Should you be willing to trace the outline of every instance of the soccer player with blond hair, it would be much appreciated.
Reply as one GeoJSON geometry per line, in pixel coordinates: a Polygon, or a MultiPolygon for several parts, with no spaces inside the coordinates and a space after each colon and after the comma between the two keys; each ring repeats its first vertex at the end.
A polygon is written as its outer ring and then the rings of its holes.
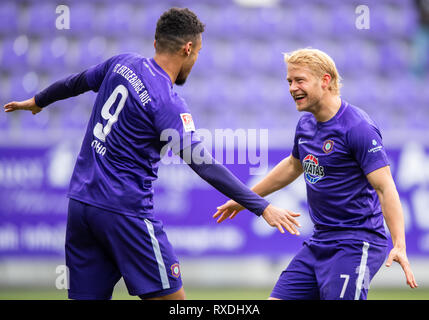
{"type": "MultiPolygon", "coordinates": [[[[251,189],[263,197],[289,185],[303,173],[306,184],[309,211],[314,227],[313,233],[280,276],[269,299],[321,299],[325,300],[342,299],[366,299],[370,282],[383,263],[387,255],[388,241],[384,227],[384,220],[389,228],[393,244],[386,263],[388,267],[395,261],[401,265],[408,285],[414,289],[417,285],[407,257],[403,214],[399,197],[391,172],[379,128],[363,110],[348,103],[340,97],[341,78],[331,57],[319,50],[309,48],[297,50],[284,56],[287,67],[287,77],[290,93],[295,101],[297,110],[306,112],[297,123],[292,153],[273,168],[264,179],[251,189]]],[[[219,207],[214,216],[218,222],[234,217],[245,208],[231,200],[219,207]]]]}

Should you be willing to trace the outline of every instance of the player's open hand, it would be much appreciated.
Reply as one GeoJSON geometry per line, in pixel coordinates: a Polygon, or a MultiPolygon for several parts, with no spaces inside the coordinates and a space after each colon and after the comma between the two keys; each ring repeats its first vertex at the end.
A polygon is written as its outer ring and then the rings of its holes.
{"type": "Polygon", "coordinates": [[[241,211],[245,208],[233,200],[229,200],[224,204],[218,207],[217,206],[217,211],[213,216],[213,218],[219,218],[216,223],[220,223],[223,221],[228,218],[232,219],[241,211]]]}
{"type": "Polygon", "coordinates": [[[285,233],[284,228],[290,233],[296,235],[300,235],[299,231],[298,231],[297,227],[301,227],[300,223],[294,218],[300,216],[300,213],[296,213],[283,209],[278,208],[270,204],[266,208],[263,213],[262,216],[270,226],[275,227],[282,233],[285,233]]]}
{"type": "Polygon", "coordinates": [[[415,288],[418,286],[414,277],[414,275],[411,269],[410,264],[407,257],[405,248],[400,248],[394,247],[390,252],[385,266],[390,267],[394,261],[398,262],[401,266],[405,274],[407,283],[411,288],[415,288]]]}
{"type": "Polygon", "coordinates": [[[18,110],[26,110],[31,111],[33,115],[34,115],[42,111],[42,110],[43,109],[36,105],[34,97],[32,98],[27,100],[16,102],[18,101],[14,101],[7,103],[4,107],[4,111],[7,112],[12,112],[18,110]]]}

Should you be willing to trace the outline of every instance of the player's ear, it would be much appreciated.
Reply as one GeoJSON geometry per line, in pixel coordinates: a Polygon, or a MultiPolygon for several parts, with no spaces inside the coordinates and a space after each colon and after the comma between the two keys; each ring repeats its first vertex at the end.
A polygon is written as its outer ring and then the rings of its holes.
{"type": "Polygon", "coordinates": [[[189,42],[187,42],[183,48],[183,52],[185,56],[189,57],[193,49],[193,44],[190,40],[189,42]]]}
{"type": "Polygon", "coordinates": [[[324,74],[322,78],[322,87],[323,89],[328,88],[329,88],[331,80],[332,79],[330,75],[328,74],[324,74]]]}
{"type": "Polygon", "coordinates": [[[154,40],[154,45],[153,43],[155,50],[156,48],[156,40],[154,40]]]}

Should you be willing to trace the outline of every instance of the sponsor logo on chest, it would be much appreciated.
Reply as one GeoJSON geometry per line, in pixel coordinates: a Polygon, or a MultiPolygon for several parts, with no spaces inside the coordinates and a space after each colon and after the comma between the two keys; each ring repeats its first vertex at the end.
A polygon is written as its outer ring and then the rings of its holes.
{"type": "Polygon", "coordinates": [[[324,167],[319,164],[319,160],[314,155],[310,154],[309,154],[303,158],[302,164],[304,172],[304,176],[307,181],[312,184],[316,183],[317,182],[325,176],[325,172],[324,167]]]}

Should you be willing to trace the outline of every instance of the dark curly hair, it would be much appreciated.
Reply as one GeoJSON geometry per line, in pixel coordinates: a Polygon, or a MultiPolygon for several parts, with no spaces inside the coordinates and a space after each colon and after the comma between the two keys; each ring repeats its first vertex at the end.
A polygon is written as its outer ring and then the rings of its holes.
{"type": "Polygon", "coordinates": [[[187,8],[172,8],[162,14],[157,23],[155,35],[156,45],[156,52],[167,52],[172,53],[177,52],[187,41],[196,41],[197,36],[204,31],[205,26],[192,11],[187,8]]]}

